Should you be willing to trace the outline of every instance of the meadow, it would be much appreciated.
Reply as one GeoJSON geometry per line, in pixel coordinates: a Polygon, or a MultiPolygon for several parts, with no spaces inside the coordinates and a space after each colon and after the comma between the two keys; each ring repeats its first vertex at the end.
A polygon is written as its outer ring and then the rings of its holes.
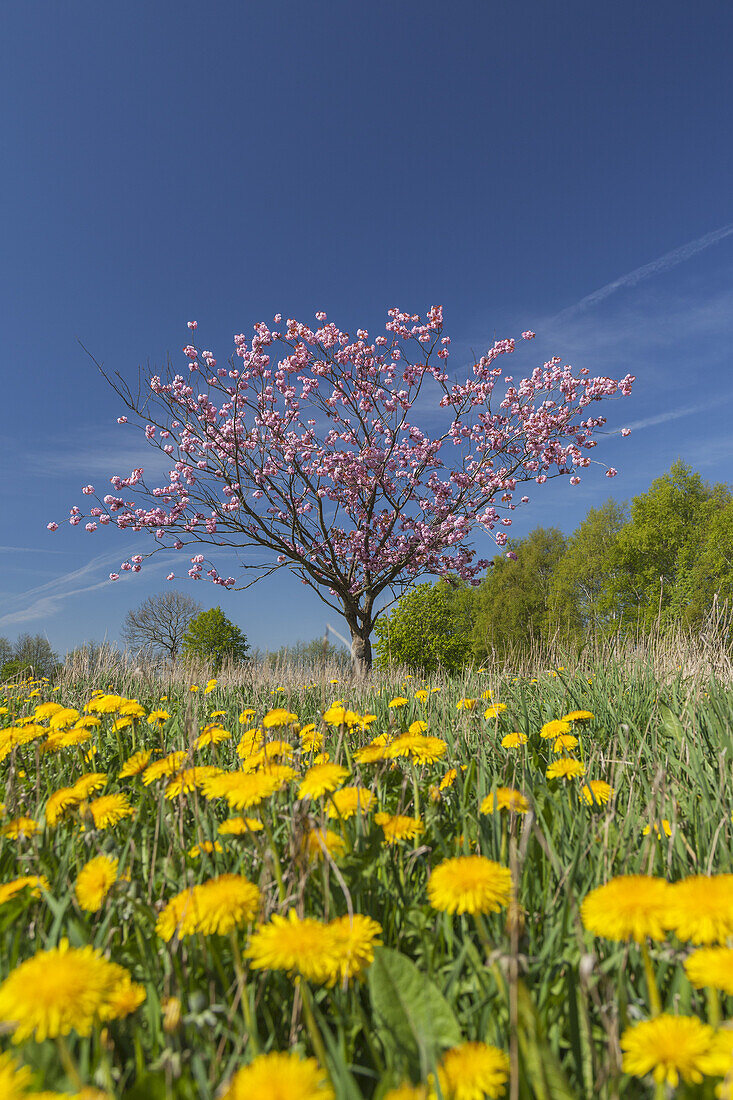
{"type": "Polygon", "coordinates": [[[382,672],[359,682],[301,668],[156,677],[147,669],[67,669],[59,681],[6,684],[0,699],[0,750],[3,812],[0,821],[0,1096],[207,1100],[361,1100],[449,1100],[731,1096],[733,1036],[733,795],[733,681],[728,654],[698,638],[582,654],[546,665],[489,666],[451,680],[382,672]]]}

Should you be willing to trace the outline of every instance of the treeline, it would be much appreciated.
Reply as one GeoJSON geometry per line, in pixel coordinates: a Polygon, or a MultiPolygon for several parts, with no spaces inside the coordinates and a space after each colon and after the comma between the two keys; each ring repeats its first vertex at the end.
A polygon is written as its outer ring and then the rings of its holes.
{"type": "Polygon", "coordinates": [[[375,628],[377,660],[382,665],[398,661],[431,671],[440,667],[454,672],[470,664],[531,648],[553,637],[574,647],[593,635],[642,634],[681,626],[693,630],[707,621],[716,607],[733,606],[733,494],[727,484],[710,485],[681,460],[628,505],[611,499],[590,511],[569,537],[557,528],[538,527],[524,538],[511,540],[506,548],[516,554],[516,560],[497,555],[480,587],[470,587],[450,581],[419,585],[407,592],[375,628]]]}

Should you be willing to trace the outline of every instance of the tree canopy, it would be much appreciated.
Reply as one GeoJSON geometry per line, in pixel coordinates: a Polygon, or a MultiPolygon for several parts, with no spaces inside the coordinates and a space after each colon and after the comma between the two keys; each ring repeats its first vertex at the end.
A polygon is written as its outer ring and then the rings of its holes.
{"type": "Polygon", "coordinates": [[[243,632],[225,616],[219,606],[206,611],[202,611],[189,622],[182,640],[182,654],[187,657],[192,657],[212,664],[216,672],[220,669],[225,659],[239,664],[245,661],[250,647],[243,632]]]}

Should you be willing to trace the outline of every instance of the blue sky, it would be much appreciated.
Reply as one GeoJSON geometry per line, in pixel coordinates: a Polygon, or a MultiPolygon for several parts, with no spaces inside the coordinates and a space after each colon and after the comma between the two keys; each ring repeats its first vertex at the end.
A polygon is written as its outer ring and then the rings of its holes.
{"type": "MultiPolygon", "coordinates": [[[[198,341],[224,361],[233,351],[233,335],[278,312],[306,320],[321,308],[344,329],[378,329],[391,305],[418,312],[443,303],[455,368],[496,339],[532,328],[539,334],[510,364],[515,375],[554,354],[597,373],[638,375],[633,397],[608,407],[609,429],[639,425],[629,438],[605,437],[594,455],[621,471],[612,483],[594,466],[574,489],[565,479],[530,489],[531,503],[514,522],[516,536],[541,523],[571,531],[591,505],[641,492],[679,456],[712,481],[730,479],[733,321],[733,151],[730,135],[732,9],[724,2],[661,5],[422,0],[215,2],[34,3],[5,5],[1,135],[3,375],[0,635],[43,632],[60,653],[87,639],[116,639],[126,611],[165,586],[163,562],[110,584],[107,574],[143,545],[129,533],[67,527],[68,510],[84,503],[80,488],[146,463],[146,445],[116,426],[120,405],[79,345],[132,382],[140,365],[179,364],[190,318],[199,320],[198,341]],[[53,536],[45,530],[50,518],[62,525],[53,536]]],[[[205,581],[178,584],[206,606],[220,605],[258,647],[271,647],[320,634],[333,614],[296,581],[280,575],[244,593],[227,593],[205,581]]],[[[488,535],[476,539],[483,557],[493,554],[488,535]]]]}

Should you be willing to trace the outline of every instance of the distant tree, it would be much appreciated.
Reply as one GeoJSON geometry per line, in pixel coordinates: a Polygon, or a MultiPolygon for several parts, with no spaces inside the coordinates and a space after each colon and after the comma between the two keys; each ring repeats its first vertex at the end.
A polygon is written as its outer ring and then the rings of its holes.
{"type": "Polygon", "coordinates": [[[121,629],[121,638],[133,650],[144,650],[152,656],[162,656],[174,661],[178,655],[186,630],[193,619],[203,608],[191,596],[171,590],[148,597],[137,609],[128,611],[121,629]]]}
{"type": "Polygon", "coordinates": [[[671,601],[671,612],[687,627],[699,627],[717,604],[720,608],[727,603],[729,611],[733,611],[733,502],[728,502],[715,510],[704,524],[698,540],[694,543],[690,539],[680,552],[677,585],[671,601]]]}
{"type": "Polygon", "coordinates": [[[217,672],[226,658],[235,662],[245,662],[250,647],[242,631],[225,616],[220,607],[216,607],[207,611],[203,611],[190,621],[183,637],[182,648],[182,655],[213,663],[217,672]]]}
{"type": "Polygon", "coordinates": [[[473,651],[476,658],[483,661],[492,650],[502,655],[513,648],[528,646],[560,629],[561,634],[567,634],[567,627],[560,619],[552,601],[553,577],[566,546],[565,536],[559,529],[538,527],[524,538],[509,541],[514,558],[497,557],[491,570],[475,595],[475,616],[473,630],[473,651]]]}
{"type": "Polygon", "coordinates": [[[13,652],[13,647],[9,640],[5,637],[0,636],[0,669],[12,658],[13,652]]]}
{"type": "Polygon", "coordinates": [[[325,637],[321,636],[306,642],[301,640],[272,652],[268,652],[266,656],[272,662],[311,665],[317,666],[322,663],[346,665],[350,663],[350,652],[341,646],[336,646],[325,637]]]}
{"type": "Polygon", "coordinates": [[[12,660],[19,662],[22,666],[31,668],[33,676],[38,679],[45,677],[52,678],[60,668],[59,658],[44,635],[38,634],[32,636],[26,633],[19,636],[12,650],[12,660]]]}
{"type": "Polygon", "coordinates": [[[682,461],[676,461],[667,473],[653,481],[648,491],[634,498],[630,507],[630,520],[622,529],[615,540],[611,563],[610,592],[617,605],[619,616],[629,625],[649,630],[658,622],[663,628],[677,622],[691,588],[691,570],[710,525],[732,500],[731,492],[724,484],[710,485],[682,461]]]}
{"type": "Polygon", "coordinates": [[[444,580],[434,584],[421,584],[404,593],[390,613],[379,620],[375,628],[376,642],[375,647],[378,663],[382,668],[391,663],[402,663],[429,673],[441,668],[449,672],[457,672],[471,662],[471,601],[473,594],[467,586],[456,582],[457,588],[444,580]]]}
{"type": "Polygon", "coordinates": [[[0,669],[0,682],[5,682],[19,678],[26,679],[33,677],[33,668],[29,663],[16,659],[12,658],[6,661],[0,669]]]}
{"type": "Polygon", "coordinates": [[[550,604],[557,622],[579,640],[587,633],[609,632],[618,628],[620,616],[619,608],[612,589],[619,566],[615,556],[617,538],[628,519],[627,508],[610,497],[602,506],[589,510],[586,516],[567,541],[566,549],[555,566],[550,586],[550,604]]]}

